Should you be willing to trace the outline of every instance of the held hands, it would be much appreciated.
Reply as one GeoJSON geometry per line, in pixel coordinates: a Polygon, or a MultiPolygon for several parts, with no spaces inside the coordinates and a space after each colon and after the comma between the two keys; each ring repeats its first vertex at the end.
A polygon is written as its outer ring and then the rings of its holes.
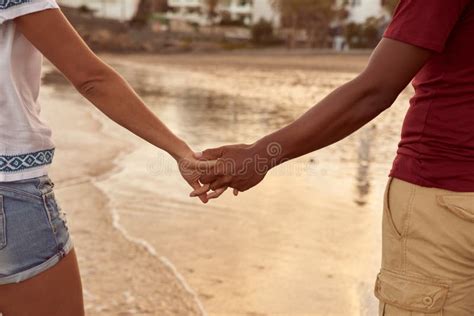
{"type": "Polygon", "coordinates": [[[201,153],[195,153],[193,158],[199,161],[192,164],[198,169],[192,180],[194,190],[191,194],[191,198],[198,196],[205,204],[209,199],[217,198],[221,195],[230,187],[234,189],[234,195],[247,190],[260,183],[264,178],[269,170],[280,162],[281,148],[278,143],[272,143],[266,146],[258,143],[251,145],[242,144],[227,146],[206,150],[201,153]]]}

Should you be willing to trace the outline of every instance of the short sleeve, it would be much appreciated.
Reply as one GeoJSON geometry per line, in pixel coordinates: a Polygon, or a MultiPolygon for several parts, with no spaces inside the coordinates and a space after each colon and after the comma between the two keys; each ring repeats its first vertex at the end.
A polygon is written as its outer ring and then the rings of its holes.
{"type": "Polygon", "coordinates": [[[49,9],[55,9],[59,8],[55,0],[0,0],[0,24],[8,20],[11,20],[20,16],[44,10],[49,9]]]}
{"type": "Polygon", "coordinates": [[[447,41],[454,27],[461,17],[465,9],[472,0],[401,0],[396,10],[392,21],[385,32],[384,37],[396,40],[440,53],[444,50],[447,41]]]}

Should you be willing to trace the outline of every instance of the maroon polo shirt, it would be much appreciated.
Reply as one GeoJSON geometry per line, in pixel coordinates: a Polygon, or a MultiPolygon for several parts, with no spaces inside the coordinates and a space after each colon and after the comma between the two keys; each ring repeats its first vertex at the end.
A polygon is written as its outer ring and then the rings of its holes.
{"type": "Polygon", "coordinates": [[[410,106],[403,125],[402,137],[394,164],[390,175],[397,178],[425,187],[433,187],[462,192],[474,191],[474,0],[402,0],[396,10],[393,20],[383,36],[392,39],[433,51],[433,55],[412,81],[416,92],[410,102],[410,106]]]}

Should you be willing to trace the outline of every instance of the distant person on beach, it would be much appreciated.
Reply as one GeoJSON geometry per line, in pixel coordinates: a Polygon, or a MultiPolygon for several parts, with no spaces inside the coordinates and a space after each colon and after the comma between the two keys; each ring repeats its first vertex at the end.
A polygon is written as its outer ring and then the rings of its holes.
{"type": "MultiPolygon", "coordinates": [[[[120,75],[100,60],[86,45],[61,13],[55,0],[0,0],[0,206],[0,314],[4,316],[84,316],[84,309],[80,276],[74,249],[63,214],[55,199],[52,182],[47,175],[54,153],[54,145],[51,139],[51,131],[39,117],[40,107],[38,100],[41,73],[42,55],[46,56],[70,81],[80,93],[110,118],[152,144],[168,152],[178,163],[183,177],[195,189],[201,188],[198,179],[200,175],[194,167],[203,163],[193,159],[193,153],[187,144],[172,133],[146,106],[120,75]]],[[[207,203],[207,195],[201,195],[201,200],[207,203]]],[[[83,152],[84,158],[90,159],[89,153],[83,152]]]]}
{"type": "Polygon", "coordinates": [[[391,23],[385,33],[384,37],[373,53],[365,70],[353,80],[337,89],[293,123],[249,145],[236,145],[207,150],[195,157],[202,160],[217,160],[213,168],[199,179],[207,186],[193,192],[192,196],[209,192],[209,198],[216,198],[229,187],[234,189],[234,194],[248,190],[262,181],[269,170],[287,161],[330,145],[348,136],[369,122],[392,105],[398,96],[412,80],[415,92],[403,126],[401,141],[386,188],[383,217],[382,248],[382,267],[375,284],[375,293],[380,302],[379,315],[391,316],[418,315],[474,316],[474,0],[401,0],[391,23]]]}

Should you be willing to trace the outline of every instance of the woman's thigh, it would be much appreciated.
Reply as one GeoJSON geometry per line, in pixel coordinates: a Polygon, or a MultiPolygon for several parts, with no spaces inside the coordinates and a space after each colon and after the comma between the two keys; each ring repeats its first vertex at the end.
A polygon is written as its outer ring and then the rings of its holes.
{"type": "Polygon", "coordinates": [[[71,316],[80,316],[84,315],[82,289],[78,265],[76,255],[73,248],[66,256],[55,265],[49,269],[25,281],[14,284],[0,285],[0,312],[5,316],[24,316],[37,315],[60,316],[66,315],[71,316]]]}

